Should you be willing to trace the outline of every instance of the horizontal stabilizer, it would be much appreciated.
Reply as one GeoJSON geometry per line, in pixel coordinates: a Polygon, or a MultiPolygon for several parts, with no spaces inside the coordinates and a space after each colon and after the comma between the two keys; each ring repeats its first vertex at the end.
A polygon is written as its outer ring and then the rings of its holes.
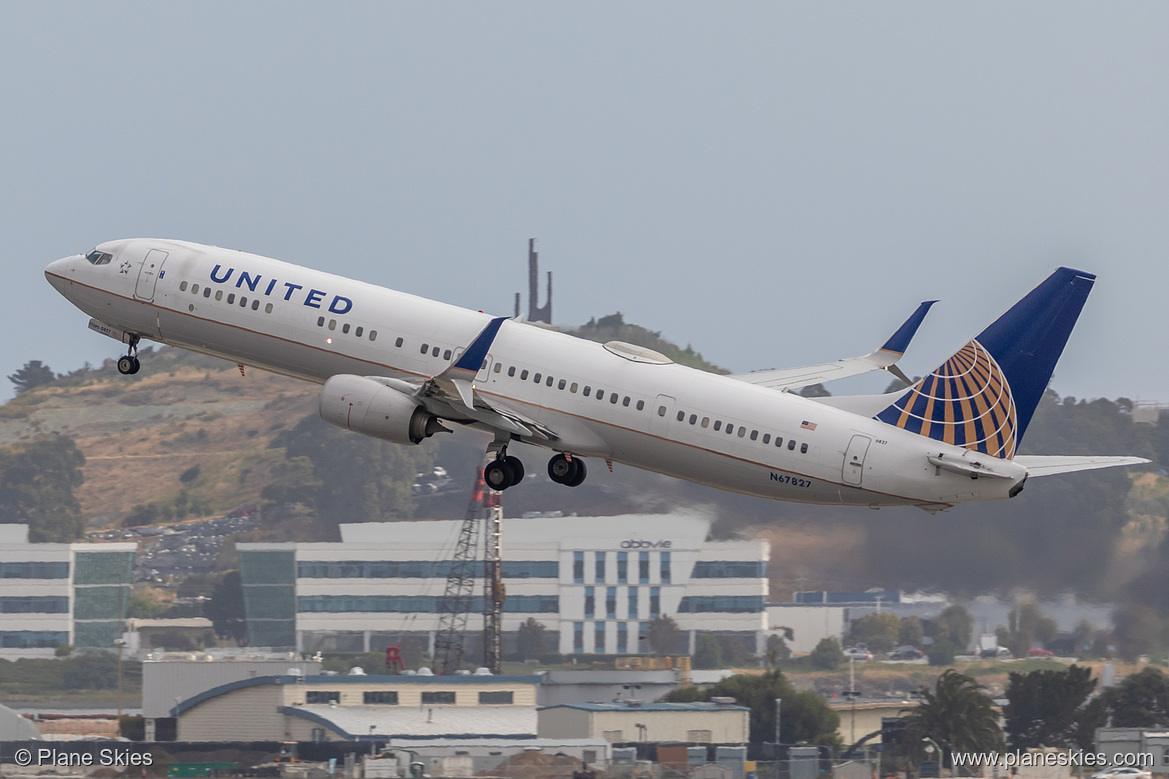
{"type": "Polygon", "coordinates": [[[1014,458],[1014,462],[1027,468],[1028,475],[1035,477],[1112,467],[1143,464],[1151,461],[1145,458],[1129,456],[1073,456],[1051,455],[1019,455],[1014,458]]]}
{"type": "Polygon", "coordinates": [[[866,355],[823,364],[797,368],[761,370],[743,374],[737,374],[730,377],[742,381],[779,390],[786,390],[863,374],[875,370],[884,369],[902,378],[899,370],[894,366],[902,356],[930,308],[937,301],[924,301],[914,312],[880,348],[866,355]]]}

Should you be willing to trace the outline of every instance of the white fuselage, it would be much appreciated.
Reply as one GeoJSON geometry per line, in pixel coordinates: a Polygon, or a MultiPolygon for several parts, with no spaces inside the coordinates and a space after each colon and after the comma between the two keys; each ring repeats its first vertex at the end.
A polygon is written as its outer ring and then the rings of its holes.
{"type": "MultiPolygon", "coordinates": [[[[593,342],[519,322],[505,322],[491,346],[487,367],[475,378],[476,391],[522,413],[556,433],[554,442],[528,441],[560,451],[622,463],[735,492],[786,501],[870,506],[915,505],[935,509],[962,502],[1004,498],[1027,472],[1017,465],[1017,478],[973,478],[931,466],[927,456],[961,457],[969,452],[813,400],[678,365],[633,361],[593,342]]],[[[45,273],[52,284],[76,306],[104,324],[150,339],[317,383],[342,373],[420,381],[441,373],[487,324],[491,316],[248,253],[170,240],[136,239],[105,243],[97,248],[114,256],[109,264],[93,266],[81,255],[54,262],[45,273]]]]}

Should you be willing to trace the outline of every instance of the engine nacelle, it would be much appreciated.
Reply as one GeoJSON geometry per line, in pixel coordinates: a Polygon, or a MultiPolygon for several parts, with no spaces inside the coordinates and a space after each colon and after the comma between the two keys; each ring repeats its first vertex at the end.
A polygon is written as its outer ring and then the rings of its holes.
{"type": "Polygon", "coordinates": [[[319,414],[325,422],[366,435],[401,444],[417,444],[437,432],[451,432],[416,400],[401,392],[370,378],[342,374],[330,378],[323,387],[319,402],[319,414]]]}

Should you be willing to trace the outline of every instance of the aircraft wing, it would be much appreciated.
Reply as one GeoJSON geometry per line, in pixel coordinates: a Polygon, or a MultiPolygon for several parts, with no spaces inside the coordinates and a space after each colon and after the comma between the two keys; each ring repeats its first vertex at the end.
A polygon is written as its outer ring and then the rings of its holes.
{"type": "Polygon", "coordinates": [[[478,422],[496,429],[520,436],[550,440],[557,438],[554,432],[527,416],[494,399],[489,399],[476,390],[473,381],[483,365],[489,350],[500,328],[507,317],[498,317],[492,319],[453,364],[437,375],[417,384],[396,379],[371,377],[380,382],[411,395],[423,403],[428,411],[441,419],[478,422]]]}
{"type": "Polygon", "coordinates": [[[787,369],[772,369],[734,375],[730,377],[746,382],[781,390],[791,389],[853,376],[880,369],[886,370],[909,384],[913,383],[894,365],[901,358],[931,306],[938,301],[924,301],[915,311],[881,347],[866,355],[818,365],[787,369]]]}
{"type": "Polygon", "coordinates": [[[1016,455],[1013,461],[1027,468],[1029,476],[1044,476],[1088,470],[1147,463],[1151,461],[1145,458],[1129,456],[1071,456],[1049,455],[1016,455]]]}

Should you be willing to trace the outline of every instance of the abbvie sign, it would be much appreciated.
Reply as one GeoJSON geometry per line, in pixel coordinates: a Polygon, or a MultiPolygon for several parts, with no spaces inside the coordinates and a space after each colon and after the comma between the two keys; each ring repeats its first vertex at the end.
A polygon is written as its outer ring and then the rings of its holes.
{"type": "Polygon", "coordinates": [[[671,541],[667,540],[652,541],[644,540],[635,540],[632,539],[621,542],[620,548],[625,549],[669,549],[671,546],[671,541]]]}

